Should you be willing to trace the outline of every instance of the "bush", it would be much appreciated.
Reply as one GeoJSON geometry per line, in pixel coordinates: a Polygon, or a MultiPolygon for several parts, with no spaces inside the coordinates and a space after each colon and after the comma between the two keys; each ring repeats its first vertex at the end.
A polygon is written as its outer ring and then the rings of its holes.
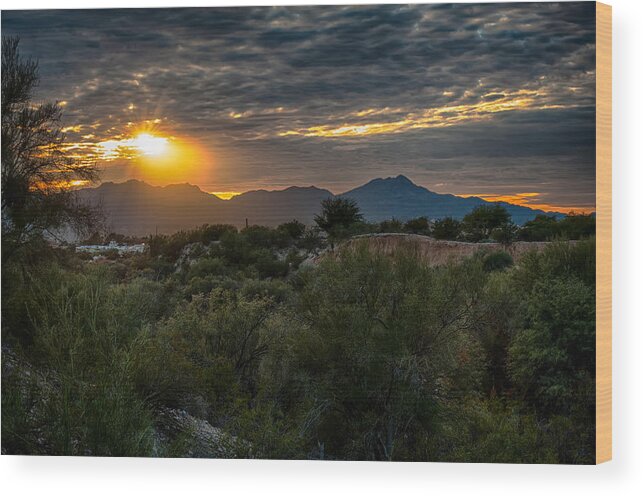
{"type": "Polygon", "coordinates": [[[290,400],[307,406],[308,449],[313,450],[322,442],[326,456],[341,459],[397,459],[418,434],[432,428],[437,422],[441,395],[450,374],[478,366],[466,332],[467,326],[462,313],[469,293],[464,286],[484,279],[484,275],[473,266],[462,268],[453,267],[429,269],[412,255],[401,252],[391,258],[371,253],[365,244],[358,244],[354,250],[342,250],[336,258],[325,259],[318,271],[305,274],[298,314],[306,317],[306,328],[293,335],[290,371],[279,374],[289,382],[279,390],[296,397],[290,400]],[[469,362],[459,359],[466,354],[469,362]]]}
{"type": "Polygon", "coordinates": [[[195,260],[197,261],[188,268],[187,279],[190,280],[196,277],[201,278],[208,276],[223,276],[227,275],[231,272],[229,267],[223,259],[216,257],[210,258],[202,258],[195,260]]]}
{"type": "Polygon", "coordinates": [[[448,217],[435,221],[431,229],[431,234],[435,239],[442,240],[457,240],[460,236],[462,228],[461,224],[458,220],[448,217]]]}
{"type": "Polygon", "coordinates": [[[404,231],[415,234],[428,235],[430,232],[430,227],[428,219],[425,217],[420,217],[408,220],[404,225],[404,231]]]}
{"type": "Polygon", "coordinates": [[[502,251],[496,251],[486,254],[483,258],[483,262],[484,270],[488,272],[499,271],[505,270],[513,265],[513,259],[509,253],[502,251]]]}
{"type": "Polygon", "coordinates": [[[398,220],[393,218],[394,219],[386,220],[379,223],[378,232],[383,233],[399,233],[404,232],[404,226],[402,222],[398,220]]]}
{"type": "Polygon", "coordinates": [[[291,221],[277,226],[277,230],[283,232],[293,240],[297,240],[301,238],[304,234],[306,230],[306,226],[302,223],[295,219],[291,221]]]}

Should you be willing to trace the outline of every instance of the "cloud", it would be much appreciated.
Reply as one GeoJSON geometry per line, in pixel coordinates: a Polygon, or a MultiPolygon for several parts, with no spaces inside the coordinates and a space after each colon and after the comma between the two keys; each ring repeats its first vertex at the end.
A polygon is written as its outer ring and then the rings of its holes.
{"type": "MultiPolygon", "coordinates": [[[[565,104],[553,104],[544,102],[545,93],[533,90],[519,90],[499,93],[489,93],[482,96],[480,102],[469,104],[455,104],[427,109],[422,112],[410,113],[400,119],[391,121],[361,122],[346,123],[338,125],[320,125],[302,129],[281,132],[279,136],[298,136],[331,138],[352,137],[366,137],[379,134],[392,134],[431,128],[449,127],[464,123],[491,119],[496,113],[518,111],[559,109],[565,108],[565,104]]],[[[399,113],[399,110],[391,110],[387,109],[370,109],[353,113],[356,117],[366,117],[386,115],[390,113],[399,113]]]]}
{"type": "MultiPolygon", "coordinates": [[[[99,142],[128,138],[129,130],[153,119],[164,132],[193,137],[212,152],[214,163],[202,164],[205,188],[216,192],[302,183],[344,189],[379,175],[406,174],[428,186],[444,182],[454,193],[466,192],[473,178],[481,184],[511,185],[515,191],[545,191],[530,186],[544,177],[550,178],[548,201],[590,201],[594,190],[595,24],[593,3],[563,3],[266,7],[251,8],[3,11],[2,34],[20,34],[22,52],[39,59],[42,79],[38,98],[65,101],[66,124],[71,142],[99,142]]],[[[131,167],[115,168],[109,174],[131,173],[131,167]]]]}

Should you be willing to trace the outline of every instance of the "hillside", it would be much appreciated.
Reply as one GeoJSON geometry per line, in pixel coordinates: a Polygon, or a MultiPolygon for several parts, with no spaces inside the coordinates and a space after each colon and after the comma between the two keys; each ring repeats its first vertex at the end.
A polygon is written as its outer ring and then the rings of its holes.
{"type": "MultiPolygon", "coordinates": [[[[314,215],[319,212],[321,200],[335,196],[330,191],[312,186],[304,187],[294,186],[281,190],[259,190],[246,192],[229,200],[223,200],[189,184],[181,184],[158,187],[134,179],[123,183],[104,183],[98,187],[78,190],[80,201],[100,208],[105,216],[107,228],[112,231],[130,235],[145,235],[153,233],[170,233],[199,226],[203,224],[232,224],[241,228],[245,223],[272,226],[295,219],[309,225],[313,223],[314,215]]],[[[460,219],[475,207],[490,203],[477,197],[464,198],[448,194],[439,194],[417,185],[403,175],[392,178],[375,179],[359,187],[338,195],[356,200],[367,222],[377,222],[392,218],[403,220],[423,216],[434,219],[450,216],[460,219]]],[[[515,223],[521,224],[544,212],[506,203],[500,203],[509,211],[515,223]]]]}

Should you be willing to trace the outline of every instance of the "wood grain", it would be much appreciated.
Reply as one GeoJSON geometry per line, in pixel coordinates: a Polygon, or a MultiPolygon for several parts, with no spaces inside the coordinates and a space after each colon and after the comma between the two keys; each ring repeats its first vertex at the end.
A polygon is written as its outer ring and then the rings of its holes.
{"type": "Polygon", "coordinates": [[[611,224],[612,208],[612,150],[611,146],[612,96],[612,29],[611,6],[596,2],[596,201],[597,223],[596,308],[596,463],[601,463],[612,459],[612,271],[611,267],[612,251],[612,235],[611,224]]]}

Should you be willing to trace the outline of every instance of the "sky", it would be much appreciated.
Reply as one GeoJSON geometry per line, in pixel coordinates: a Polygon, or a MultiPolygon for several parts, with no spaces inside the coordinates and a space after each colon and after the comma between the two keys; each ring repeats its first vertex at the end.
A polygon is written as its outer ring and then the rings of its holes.
{"type": "Polygon", "coordinates": [[[478,196],[558,211],[587,211],[595,208],[595,4],[591,2],[565,3],[384,5],[230,8],[2,11],[2,34],[20,36],[21,55],[38,59],[41,80],[35,99],[60,102],[64,107],[64,124],[71,154],[97,164],[103,181],[123,181],[134,178],[158,185],[189,182],[208,192],[229,193],[311,184],[340,193],[376,178],[403,175],[435,192],[478,196]]]}

